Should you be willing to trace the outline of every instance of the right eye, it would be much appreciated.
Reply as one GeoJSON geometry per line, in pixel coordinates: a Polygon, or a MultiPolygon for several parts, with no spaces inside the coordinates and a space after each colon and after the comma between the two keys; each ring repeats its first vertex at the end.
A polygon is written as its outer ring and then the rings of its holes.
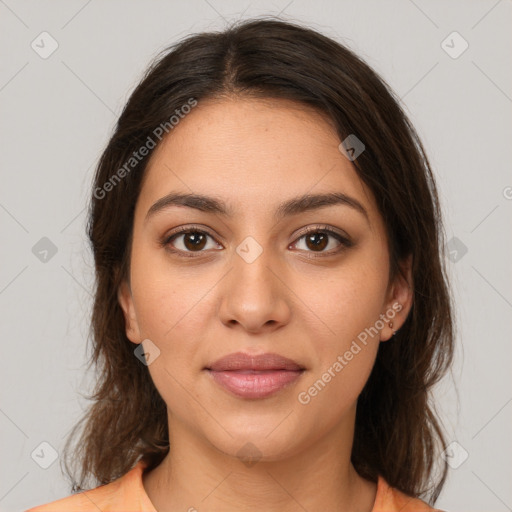
{"type": "Polygon", "coordinates": [[[207,244],[207,238],[214,240],[212,235],[205,231],[189,226],[182,228],[166,237],[162,242],[163,247],[164,246],[170,251],[184,257],[195,257],[191,254],[205,252],[205,247],[207,244]]]}

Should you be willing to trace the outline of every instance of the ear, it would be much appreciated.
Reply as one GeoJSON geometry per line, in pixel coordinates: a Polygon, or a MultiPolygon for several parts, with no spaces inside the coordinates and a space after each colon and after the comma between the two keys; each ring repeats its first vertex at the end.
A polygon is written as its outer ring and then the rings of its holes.
{"type": "Polygon", "coordinates": [[[382,312],[385,325],[381,332],[380,337],[381,341],[386,341],[393,337],[393,331],[398,331],[405,322],[413,304],[414,290],[413,285],[412,268],[413,257],[411,253],[406,259],[400,262],[400,270],[395,277],[394,281],[390,285],[384,311],[382,312]]]}
{"type": "Polygon", "coordinates": [[[130,285],[124,279],[118,289],[118,299],[124,314],[125,321],[126,336],[134,343],[141,343],[142,340],[134,306],[130,285]]]}

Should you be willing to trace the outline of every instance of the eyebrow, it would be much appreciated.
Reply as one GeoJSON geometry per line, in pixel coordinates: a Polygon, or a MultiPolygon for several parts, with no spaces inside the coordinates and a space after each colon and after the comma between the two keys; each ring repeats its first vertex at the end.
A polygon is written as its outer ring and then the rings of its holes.
{"type": "MultiPolygon", "coordinates": [[[[340,192],[331,192],[333,193],[315,194],[307,194],[287,200],[279,205],[274,214],[276,220],[306,212],[315,210],[334,205],[342,205],[350,207],[357,211],[365,217],[368,223],[370,223],[367,211],[359,201],[352,197],[340,192]]],[[[234,217],[235,211],[222,200],[222,199],[199,194],[184,193],[172,192],[156,201],[149,209],[146,215],[145,222],[151,217],[158,213],[172,206],[182,206],[195,209],[207,213],[211,213],[231,218],[234,217]]]]}

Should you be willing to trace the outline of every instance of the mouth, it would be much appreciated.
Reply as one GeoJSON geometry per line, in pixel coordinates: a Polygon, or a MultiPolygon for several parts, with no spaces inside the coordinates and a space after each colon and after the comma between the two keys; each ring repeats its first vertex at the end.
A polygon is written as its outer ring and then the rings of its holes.
{"type": "Polygon", "coordinates": [[[298,380],[306,368],[292,360],[279,355],[270,353],[254,356],[239,352],[220,359],[205,369],[214,382],[233,395],[247,399],[259,399],[268,397],[289,386],[298,380]]]}

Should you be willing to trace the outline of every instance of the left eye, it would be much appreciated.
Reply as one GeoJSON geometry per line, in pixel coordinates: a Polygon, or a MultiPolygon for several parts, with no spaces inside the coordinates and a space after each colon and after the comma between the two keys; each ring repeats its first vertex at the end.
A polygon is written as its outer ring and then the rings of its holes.
{"type": "MultiPolygon", "coordinates": [[[[304,243],[307,249],[314,249],[310,252],[333,252],[332,250],[328,251],[323,250],[329,245],[329,239],[334,238],[338,243],[338,247],[346,245],[346,247],[350,245],[349,241],[339,234],[329,229],[315,229],[307,232],[299,237],[298,241],[304,239],[304,243]]],[[[296,241],[293,245],[299,245],[296,241]]]]}
{"type": "Polygon", "coordinates": [[[180,238],[184,238],[181,242],[182,247],[178,247],[176,252],[204,252],[206,237],[213,239],[213,237],[206,232],[194,229],[189,229],[185,230],[182,230],[166,239],[164,243],[166,245],[170,245],[173,247],[172,251],[177,248],[172,243],[180,238]]]}
{"type": "MultiPolygon", "coordinates": [[[[314,228],[308,230],[299,237],[296,242],[292,243],[289,247],[298,246],[300,241],[304,240],[306,249],[300,249],[308,252],[319,253],[327,252],[331,254],[338,251],[340,248],[349,247],[352,245],[351,241],[333,230],[326,228],[314,228]],[[338,242],[338,246],[333,249],[331,246],[329,251],[324,250],[329,246],[330,242],[333,238],[338,242]]],[[[163,240],[162,244],[172,252],[179,253],[186,256],[192,256],[192,253],[205,252],[205,249],[211,248],[215,248],[216,243],[213,243],[213,247],[207,247],[207,238],[214,239],[209,233],[198,229],[186,228],[176,233],[171,235],[163,240]],[[178,244],[175,243],[179,240],[178,244]]]]}

